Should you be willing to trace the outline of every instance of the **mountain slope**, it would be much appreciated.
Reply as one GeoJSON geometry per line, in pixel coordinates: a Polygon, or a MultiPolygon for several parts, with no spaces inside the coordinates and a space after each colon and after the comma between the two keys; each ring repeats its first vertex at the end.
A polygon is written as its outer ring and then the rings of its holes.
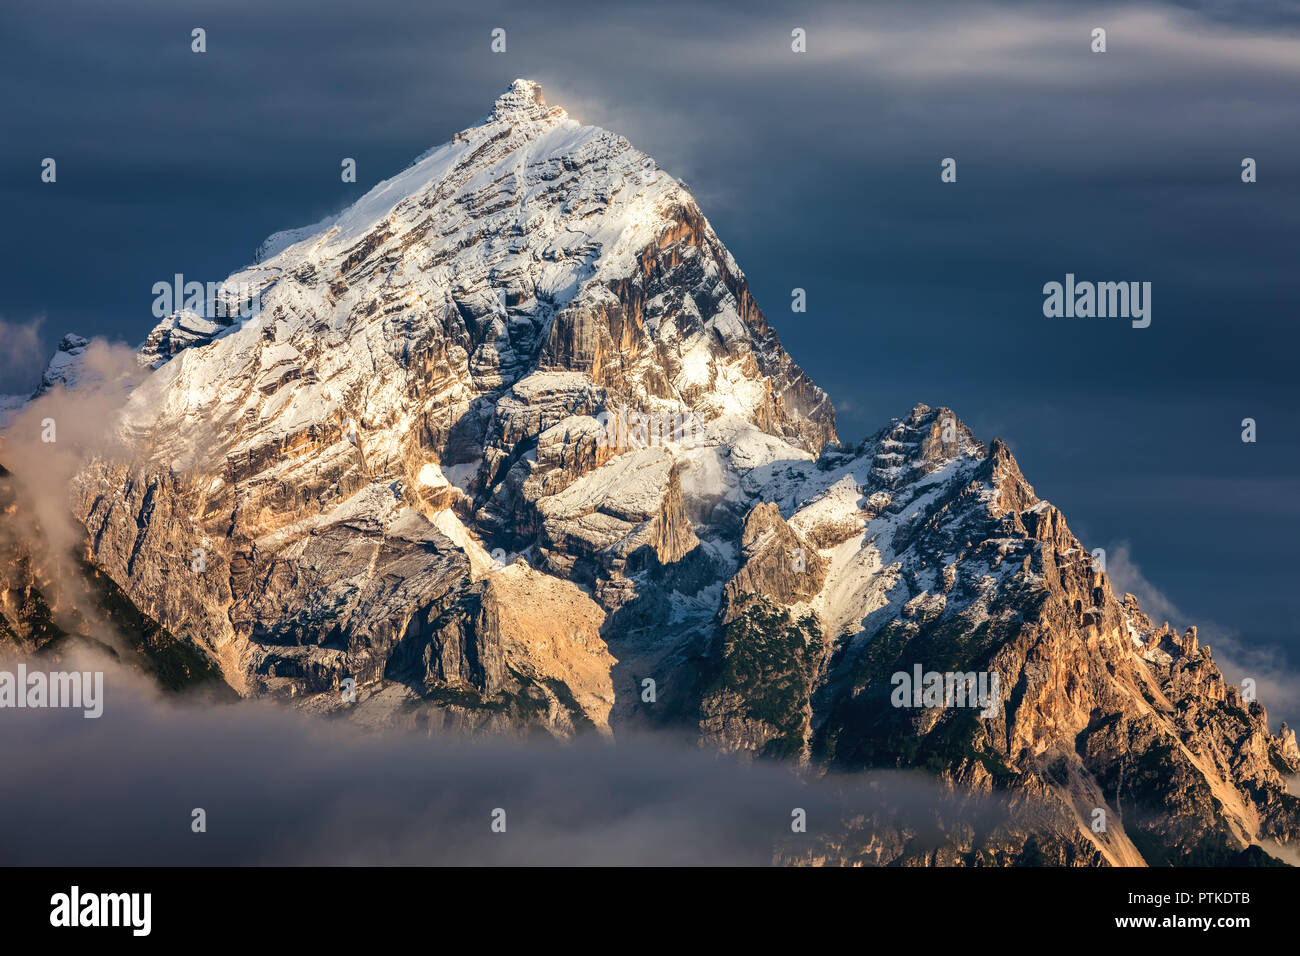
{"type": "MultiPolygon", "coordinates": [[[[432,621],[473,619],[485,591],[479,540],[512,551],[533,542],[551,569],[579,560],[600,564],[605,609],[643,553],[673,560],[695,543],[681,508],[679,469],[669,460],[641,474],[641,499],[591,519],[600,506],[563,488],[619,450],[605,442],[556,442],[557,434],[589,434],[600,411],[617,407],[752,430],[809,454],[835,435],[831,404],[786,355],[747,292],[745,280],[685,190],[617,135],[579,124],[542,103],[537,85],[517,80],[481,125],[464,131],[329,221],[268,239],[260,263],[227,279],[225,289],[256,292],[261,308],[253,318],[203,323],[187,312],[170,316],[148,337],[141,359],[157,369],[129,400],[121,430],[140,456],[86,474],[79,514],[93,533],[95,560],[163,621],[195,623],[232,684],[248,692],[333,693],[343,680],[401,679],[423,694],[431,682],[461,682],[489,700],[505,690],[481,668],[493,651],[481,643],[462,650],[427,649],[432,621]],[[184,578],[193,550],[204,550],[204,572],[184,578]]],[[[520,567],[535,588],[561,587],[587,623],[604,615],[579,588],[520,567]]],[[[580,642],[599,658],[604,644],[584,631],[580,642]]],[[[524,684],[537,689],[531,661],[520,660],[524,684]]],[[[563,709],[551,690],[540,690],[552,710],[563,709]]]]}
{"type": "MultiPolygon", "coordinates": [[[[795,717],[795,704],[803,708],[801,750],[818,765],[842,769],[913,765],[938,773],[966,789],[1030,792],[1083,837],[1043,848],[1051,862],[1237,863],[1266,860],[1257,844],[1293,842],[1300,824],[1300,800],[1288,792],[1285,780],[1300,768],[1294,733],[1284,726],[1273,736],[1262,704],[1243,702],[1239,689],[1227,684],[1192,627],[1185,635],[1151,625],[1131,595],[1118,596],[1054,507],[1037,497],[1001,441],[986,451],[949,410],[918,406],[849,454],[827,454],[815,465],[794,466],[759,489],[758,498],[792,503],[764,518],[820,557],[811,596],[793,590],[767,572],[753,575],[732,599],[780,624],[813,616],[827,645],[813,668],[795,658],[766,678],[769,687],[779,674],[799,687],[776,716],[795,717]],[[892,676],[923,671],[998,674],[1001,700],[992,715],[955,705],[898,707],[892,676]]],[[[741,709],[751,723],[780,725],[750,699],[741,709]]],[[[721,746],[749,746],[747,738],[723,733],[721,746]]],[[[972,863],[987,846],[966,847],[972,863]]],[[[701,726],[713,727],[706,699],[701,726]]]]}

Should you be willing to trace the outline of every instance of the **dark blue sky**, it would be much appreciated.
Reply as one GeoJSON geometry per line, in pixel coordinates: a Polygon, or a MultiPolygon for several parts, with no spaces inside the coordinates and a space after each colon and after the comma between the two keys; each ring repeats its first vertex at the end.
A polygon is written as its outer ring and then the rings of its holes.
{"type": "Polygon", "coordinates": [[[138,343],[151,326],[152,285],[173,275],[216,281],[246,262],[267,233],[319,220],[483,115],[515,76],[534,78],[576,118],[617,130],[689,184],[793,355],[837,402],[843,438],[853,441],[919,402],[950,405],[982,438],[1005,437],[1040,494],[1059,505],[1088,547],[1108,547],[1119,583],[1153,582],[1179,625],[1200,623],[1224,646],[1278,644],[1300,665],[1292,583],[1300,494],[1296,375],[1300,185],[1300,5],[1285,2],[1148,4],[745,4],[734,7],[667,0],[628,12],[608,4],[306,3],[51,2],[0,13],[3,140],[0,155],[5,221],[0,241],[4,392],[31,386],[41,366],[20,331],[38,319],[40,354],[69,329],[138,343]],[[1084,279],[1152,282],[1152,326],[1140,331],[1119,320],[1044,318],[1041,286],[1070,272],[1084,279]],[[340,183],[341,158],[357,158],[358,184],[340,183]],[[809,312],[790,314],[791,288],[807,289],[809,312]],[[940,183],[939,161],[957,158],[958,183],[940,183]],[[1091,28],[1107,28],[1108,52],[1089,52],[1091,28]],[[58,183],[39,182],[44,156],[58,160],[58,183]],[[1240,161],[1256,158],[1260,181],[1241,184],[1240,161]],[[1259,442],[1242,444],[1240,420],[1257,419],[1259,442]],[[207,30],[207,54],[189,51],[193,27],[207,30]],[[807,54],[790,52],[792,28],[807,30],[807,54]],[[489,52],[492,28],[507,30],[507,52],[489,52]]]}

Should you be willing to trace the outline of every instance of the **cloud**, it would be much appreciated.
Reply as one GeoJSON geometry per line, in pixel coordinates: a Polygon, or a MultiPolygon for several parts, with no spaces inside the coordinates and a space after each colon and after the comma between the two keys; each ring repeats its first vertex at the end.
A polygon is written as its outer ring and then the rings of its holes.
{"type": "Polygon", "coordinates": [[[87,721],[79,711],[0,710],[0,749],[7,763],[0,779],[0,818],[23,823],[5,833],[5,861],[10,864],[363,865],[770,864],[777,846],[799,851],[845,820],[873,812],[908,830],[913,847],[946,840],[935,818],[995,823],[1000,806],[976,799],[957,808],[939,782],[899,771],[840,778],[809,778],[782,764],[744,765],[675,739],[628,737],[615,746],[595,737],[560,743],[367,732],[347,721],[325,721],[262,700],[206,707],[160,694],[142,677],[84,651],[66,654],[57,669],[106,670],[103,717],[87,721]],[[791,833],[794,808],[807,811],[808,834],[791,833]],[[192,810],[205,810],[207,832],[191,832],[192,810]],[[506,832],[493,833],[490,824],[495,810],[505,810],[506,832]]]}
{"type": "Polygon", "coordinates": [[[800,11],[759,12],[740,27],[710,29],[706,20],[683,32],[662,52],[677,75],[716,75],[719,69],[766,84],[790,77],[796,64],[789,33],[795,25],[807,31],[807,52],[800,55],[811,68],[833,67],[840,79],[870,78],[893,84],[929,85],[954,81],[975,81],[1018,86],[1024,84],[1103,87],[1126,84],[1139,74],[1150,84],[1163,84],[1193,63],[1207,70],[1240,74],[1300,74],[1300,58],[1295,57],[1295,25],[1210,19],[1195,11],[1158,4],[1091,6],[1084,10],[1057,3],[1032,7],[1002,3],[941,2],[928,4],[823,4],[800,11]],[[1094,27],[1107,30],[1108,51],[1100,55],[1090,51],[1094,27]]]}
{"type": "Polygon", "coordinates": [[[1170,600],[1144,576],[1140,568],[1132,558],[1130,545],[1126,540],[1107,549],[1106,570],[1114,592],[1118,595],[1130,593],[1137,597],[1144,612],[1156,622],[1165,621],[1172,623],[1184,618],[1170,600]]]}
{"type": "Polygon", "coordinates": [[[85,542],[85,529],[73,518],[72,486],[85,461],[93,457],[111,458],[127,454],[118,436],[118,414],[132,386],[144,375],[131,348],[94,338],[80,358],[79,386],[73,389],[54,387],[20,408],[0,431],[0,465],[10,472],[15,502],[0,529],[12,540],[5,542],[23,552],[37,549],[29,555],[53,592],[47,595],[61,624],[71,624],[77,605],[89,606],[89,599],[74,554],[85,542]]]}
{"type": "Polygon", "coordinates": [[[40,336],[40,329],[45,316],[39,316],[25,323],[11,323],[0,316],[0,394],[29,394],[40,381],[41,370],[44,366],[44,352],[40,336]]]}
{"type": "Polygon", "coordinates": [[[1235,630],[1210,621],[1193,622],[1159,589],[1148,580],[1132,557],[1129,542],[1123,541],[1107,549],[1106,569],[1115,594],[1131,593],[1137,598],[1144,612],[1156,623],[1168,622],[1180,632],[1195,622],[1201,643],[1210,645],[1216,662],[1228,682],[1238,684],[1245,678],[1255,679],[1258,699],[1274,718],[1280,717],[1292,727],[1300,727],[1300,672],[1290,665],[1284,652],[1278,647],[1245,643],[1235,630]]]}

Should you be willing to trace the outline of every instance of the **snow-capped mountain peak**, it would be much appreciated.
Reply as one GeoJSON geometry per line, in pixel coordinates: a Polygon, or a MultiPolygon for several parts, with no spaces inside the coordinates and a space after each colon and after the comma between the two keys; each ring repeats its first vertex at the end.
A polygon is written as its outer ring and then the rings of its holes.
{"type": "MultiPolygon", "coordinates": [[[[225,321],[178,311],[153,330],[141,356],[154,370],[130,396],[120,426],[136,457],[91,463],[75,481],[77,515],[89,532],[89,557],[140,609],[199,650],[240,694],[285,696],[312,710],[346,710],[364,720],[507,730],[539,726],[559,735],[649,723],[686,727],[723,749],[842,767],[925,766],[977,789],[1024,788],[1053,806],[1052,852],[1090,863],[1159,859],[1158,834],[1128,810],[1135,796],[1184,808],[1186,853],[1239,854],[1267,833],[1300,834],[1300,802],[1287,799],[1278,768],[1300,769],[1293,737],[1270,735],[1262,708],[1243,705],[1196,640],[1155,633],[1133,603],[1121,602],[1057,510],[1034,493],[1004,443],[982,444],[950,409],[920,405],[853,448],[839,446],[831,404],[780,345],[736,264],[686,188],[618,134],[578,122],[545,102],[536,83],[516,80],[485,117],[323,222],[271,236],[255,264],[227,278],[225,287],[258,300],[251,314],[225,321]],[[990,714],[890,704],[890,676],[915,668],[998,675],[1002,690],[990,714]],[[1125,823],[1098,837],[1079,814],[1116,798],[1115,769],[1124,776],[1125,823]],[[355,708],[339,692],[348,680],[361,691],[355,708]],[[1151,774],[1135,783],[1127,758],[1151,774]]],[[[1005,855],[996,833],[962,852],[1005,855]]]]}
{"type": "Polygon", "coordinates": [[[594,413],[611,403],[711,418],[736,414],[763,430],[812,450],[834,435],[831,405],[785,354],[749,295],[745,279],[685,189],[617,134],[578,123],[542,103],[538,85],[519,79],[502,95],[483,124],[460,133],[329,220],[267,240],[263,261],[226,279],[225,288],[255,290],[260,308],[255,318],[233,325],[177,313],[161,322],[144,349],[145,360],[161,367],[133,404],[129,421],[136,434],[159,430],[160,454],[173,454],[178,423],[221,423],[218,441],[226,454],[286,440],[350,416],[358,420],[366,448],[390,461],[461,463],[474,453],[452,434],[453,425],[483,418],[475,406],[538,371],[584,375],[593,397],[566,409],[594,413]]]}
{"type": "Polygon", "coordinates": [[[548,107],[544,98],[542,88],[537,82],[521,78],[512,81],[511,86],[496,99],[489,120],[500,120],[508,118],[512,121],[517,121],[520,117],[533,118],[548,114],[567,116],[562,107],[548,107]]]}

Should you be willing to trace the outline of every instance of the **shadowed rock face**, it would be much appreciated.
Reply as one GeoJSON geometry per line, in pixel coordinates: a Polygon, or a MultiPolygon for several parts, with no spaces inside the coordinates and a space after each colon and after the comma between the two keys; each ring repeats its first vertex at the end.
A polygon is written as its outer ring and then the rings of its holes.
{"type": "Polygon", "coordinates": [[[36,656],[56,663],[62,659],[64,652],[80,642],[89,643],[125,664],[149,674],[167,690],[198,690],[214,701],[237,699],[210,658],[190,640],[171,633],[140,611],[114,581],[74,552],[60,553],[41,528],[20,481],[0,465],[0,657],[13,653],[36,656]]]}
{"type": "MultiPolygon", "coordinates": [[[[249,321],[207,322],[181,312],[162,321],[140,354],[154,372],[133,392],[119,423],[130,457],[90,462],[73,484],[74,510],[87,529],[89,561],[130,603],[244,695],[269,695],[376,725],[522,734],[618,733],[641,726],[684,728],[718,749],[823,768],[921,767],[965,794],[1001,793],[1017,813],[1007,823],[953,832],[949,847],[920,850],[882,819],[857,819],[788,857],[791,862],[1132,864],[1258,861],[1262,842],[1291,843],[1300,829],[1300,805],[1283,780],[1300,767],[1293,733],[1270,734],[1264,709],[1225,684],[1206,647],[1149,622],[1131,596],[1118,596],[1054,507],[1037,497],[1002,441],[986,447],[947,409],[919,405],[852,449],[837,444],[831,404],[783,350],[749,293],[745,278],[683,187],[615,134],[577,124],[519,80],[485,118],[330,220],[271,237],[230,287],[260,289],[260,312],[249,321]],[[894,674],[921,671],[997,677],[995,706],[896,706],[894,674]]],[[[7,641],[40,643],[40,613],[17,558],[4,568],[7,641]]]]}

